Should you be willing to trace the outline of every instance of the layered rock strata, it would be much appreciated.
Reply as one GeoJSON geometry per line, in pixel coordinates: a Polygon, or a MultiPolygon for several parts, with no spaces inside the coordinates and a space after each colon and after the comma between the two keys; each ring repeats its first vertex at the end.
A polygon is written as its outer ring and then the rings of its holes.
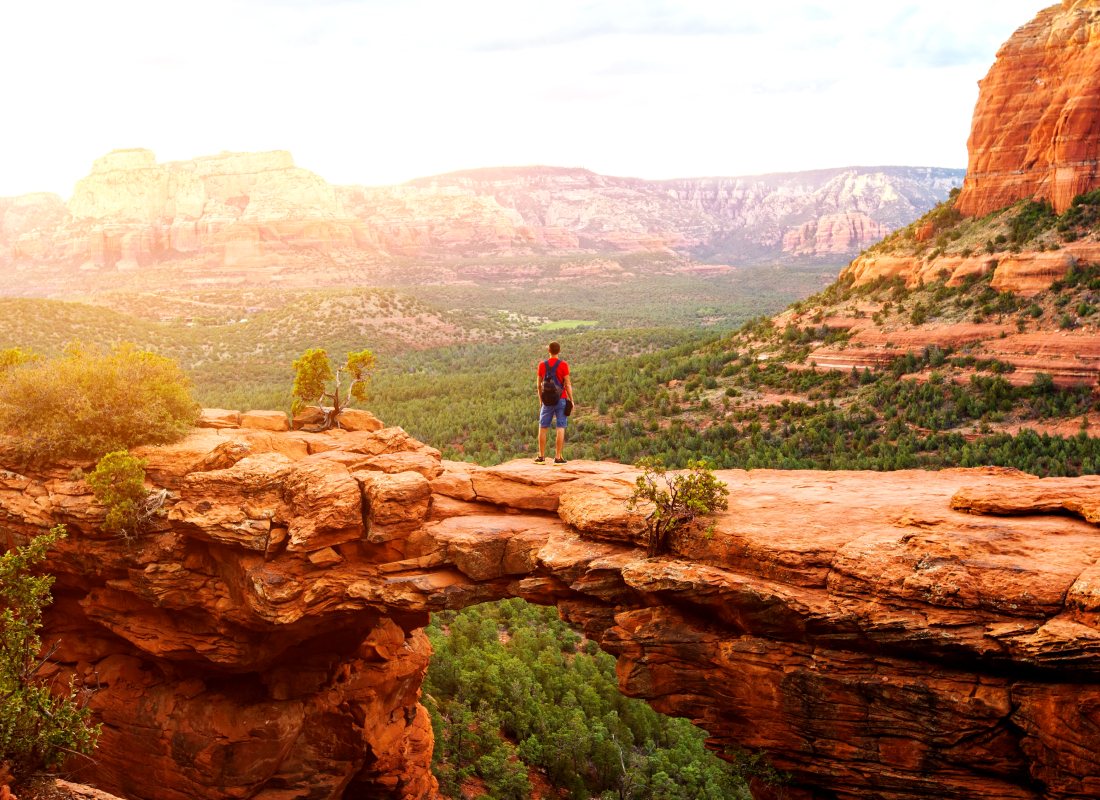
{"type": "Polygon", "coordinates": [[[289,152],[225,153],[183,161],[158,163],[152,151],[142,148],[113,151],[95,161],[89,174],[76,182],[61,224],[24,230],[10,243],[11,258],[20,263],[60,262],[78,264],[82,270],[136,270],[156,262],[191,257],[203,258],[213,266],[248,266],[302,246],[327,252],[340,247],[375,247],[377,242],[358,220],[346,216],[332,186],[319,176],[295,165],[289,152]]]}
{"type": "Polygon", "coordinates": [[[810,256],[824,256],[849,253],[878,241],[890,233],[891,229],[860,213],[829,215],[803,224],[799,229],[785,235],[783,248],[784,252],[810,256]]]}
{"type": "Polygon", "coordinates": [[[1057,386],[1097,386],[1100,381],[1100,337],[1090,331],[1045,331],[1018,333],[1013,325],[989,323],[960,323],[886,332],[872,328],[852,328],[853,335],[844,346],[823,346],[812,350],[807,359],[814,367],[848,372],[854,369],[888,370],[896,359],[911,352],[918,353],[933,346],[946,350],[968,349],[967,353],[983,360],[997,360],[1014,365],[1015,371],[1002,376],[1017,387],[1032,384],[1037,373],[1050,374],[1057,386]]]}
{"type": "Polygon", "coordinates": [[[966,215],[983,216],[1031,195],[1050,200],[1059,213],[1069,207],[1074,197],[1100,186],[1100,92],[1095,76],[1100,66],[1100,0],[1064,0],[1043,10],[1003,45],[992,68],[981,82],[968,148],[970,157],[966,180],[957,207],[966,215]]]}
{"type": "Polygon", "coordinates": [[[492,168],[439,175],[389,187],[335,186],[295,164],[288,151],[221,154],[159,164],[148,148],[116,150],[96,160],[66,203],[47,193],[0,199],[0,268],[12,267],[24,285],[35,286],[34,274],[41,265],[66,268],[72,281],[101,272],[132,272],[167,263],[228,279],[318,263],[356,265],[385,263],[391,255],[433,259],[518,255],[704,251],[709,261],[716,252],[755,261],[784,256],[784,234],[795,232],[788,255],[853,255],[878,233],[908,223],[961,183],[962,171],[912,168],[857,168],[765,176],[658,181],[604,176],[582,169],[547,167],[492,168]]]}
{"type": "Polygon", "coordinates": [[[1031,297],[1045,290],[1080,264],[1100,263],[1100,242],[1074,242],[1056,251],[1024,251],[1019,253],[977,254],[967,256],[941,256],[934,258],[910,255],[873,254],[859,257],[841,272],[841,279],[851,277],[855,286],[865,285],[881,278],[901,277],[909,288],[944,278],[949,286],[958,287],[968,276],[981,276],[993,271],[991,286],[1001,292],[1008,291],[1024,297],[1031,297]]]}
{"type": "Polygon", "coordinates": [[[511,596],[556,605],[563,616],[617,657],[621,689],[667,713],[687,716],[710,732],[710,747],[765,749],[775,766],[794,775],[784,797],[821,800],[988,797],[1018,799],[1100,797],[1100,509],[1100,478],[1041,480],[1003,469],[889,473],[724,472],[731,503],[710,534],[688,530],[673,539],[669,555],[647,560],[641,519],[623,505],[636,472],[618,464],[577,462],[558,470],[517,462],[487,469],[449,462],[398,429],[320,434],[220,427],[197,431],[178,444],[136,451],[148,461],[149,485],[167,490],[166,516],[133,546],[100,532],[104,512],[67,464],[35,469],[5,459],[0,478],[0,540],[10,547],[63,522],[70,535],[51,552],[47,569],[57,577],[45,640],[61,642],[50,680],[101,686],[90,702],[105,729],[95,761],[82,766],[77,778],[129,798],[424,798],[431,792],[431,730],[417,694],[431,652],[421,629],[431,613],[511,596]]]}

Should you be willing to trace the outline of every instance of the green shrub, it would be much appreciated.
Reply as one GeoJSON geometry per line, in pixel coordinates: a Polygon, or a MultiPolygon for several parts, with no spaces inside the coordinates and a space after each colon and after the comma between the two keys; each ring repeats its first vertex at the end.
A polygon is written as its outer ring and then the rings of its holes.
{"type": "Polygon", "coordinates": [[[686,471],[670,476],[660,458],[647,457],[640,460],[637,465],[644,473],[637,478],[635,489],[627,504],[632,511],[642,505],[652,509],[646,518],[648,538],[647,552],[649,557],[660,555],[670,534],[680,528],[694,523],[697,519],[728,508],[726,485],[716,479],[706,461],[689,461],[686,471]]]}
{"type": "Polygon", "coordinates": [[[97,458],[113,450],[129,449],[142,444],[162,444],[181,439],[198,419],[199,408],[191,396],[191,382],[175,361],[122,344],[106,350],[73,343],[60,358],[27,360],[0,372],[0,431],[13,435],[18,449],[26,459],[97,458]]]}
{"type": "Polygon", "coordinates": [[[11,549],[0,556],[0,774],[10,772],[16,786],[41,771],[57,768],[73,753],[90,753],[95,745],[100,728],[87,725],[90,710],[84,707],[88,694],[71,684],[67,691],[53,695],[48,684],[40,680],[38,673],[57,649],[56,644],[44,654],[37,631],[41,626],[43,610],[49,605],[52,576],[32,575],[32,567],[45,559],[48,548],[64,535],[64,526],[58,526],[49,533],[38,537],[25,546],[11,549]]]}
{"type": "Polygon", "coordinates": [[[91,475],[86,479],[97,501],[107,507],[107,516],[101,528],[106,532],[113,533],[127,540],[137,539],[150,513],[147,502],[150,493],[144,487],[146,461],[132,457],[125,451],[116,451],[108,454],[102,458],[91,475]]]}
{"type": "Polygon", "coordinates": [[[0,351],[0,373],[33,361],[38,361],[40,357],[28,351],[25,351],[17,347],[0,351]]]}

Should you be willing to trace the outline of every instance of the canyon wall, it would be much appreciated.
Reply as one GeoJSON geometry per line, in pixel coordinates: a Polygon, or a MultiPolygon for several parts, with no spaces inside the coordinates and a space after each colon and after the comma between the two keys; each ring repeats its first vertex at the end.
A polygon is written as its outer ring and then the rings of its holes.
{"type": "Polygon", "coordinates": [[[803,224],[798,230],[785,235],[783,245],[784,252],[800,255],[823,256],[848,253],[857,247],[861,248],[880,240],[890,233],[890,229],[883,226],[861,213],[830,215],[803,224]]]}
{"type": "Polygon", "coordinates": [[[140,270],[154,265],[179,263],[221,272],[284,264],[315,264],[318,253],[356,262],[400,256],[431,259],[645,252],[675,253],[709,258],[726,255],[742,261],[852,255],[886,231],[905,224],[942,199],[962,180],[961,171],[907,168],[857,168],[768,176],[657,181],[601,176],[588,170],[550,167],[497,168],[451,173],[387,187],[335,186],[295,164],[289,152],[229,153],[159,164],[150,149],[115,150],[96,160],[65,203],[47,193],[0,199],[0,268],[12,269],[26,283],[41,266],[73,270],[76,275],[140,270]],[[868,219],[845,236],[833,236],[827,246],[784,248],[785,234],[851,215],[868,219]]]}
{"type": "MultiPolygon", "coordinates": [[[[724,472],[731,503],[711,534],[684,530],[665,557],[646,559],[641,519],[623,505],[636,472],[618,464],[577,462],[557,470],[519,462],[486,469],[441,461],[438,452],[361,414],[354,432],[276,432],[275,416],[208,412],[201,428],[175,446],[141,448],[151,487],[165,489],[165,517],[133,545],[99,531],[105,513],[67,464],[36,468],[18,463],[0,446],[0,541],[8,548],[63,522],[70,535],[49,553],[48,570],[57,577],[44,638],[62,643],[48,678],[102,686],[90,702],[104,730],[95,760],[76,765],[78,779],[134,799],[251,798],[425,798],[431,793],[431,730],[417,694],[431,653],[421,629],[430,613],[512,596],[550,605],[617,657],[621,688],[666,713],[687,716],[710,732],[710,747],[762,749],[794,778],[782,795],[793,800],[1100,797],[1100,519],[1098,478],[1043,480],[996,468],[928,473],[724,472]]],[[[757,798],[775,797],[768,787],[756,786],[757,798]]]]}
{"type": "Polygon", "coordinates": [[[161,164],[149,149],[116,150],[94,161],[90,174],[77,181],[63,217],[54,224],[25,225],[8,238],[10,257],[17,267],[43,263],[67,263],[85,271],[132,271],[159,262],[197,256],[214,266],[245,266],[305,247],[326,252],[338,247],[372,247],[375,243],[360,222],[346,217],[331,185],[313,173],[295,166],[289,152],[229,153],[161,164]]]}
{"type": "Polygon", "coordinates": [[[969,163],[966,181],[957,206],[966,215],[983,216],[1031,195],[1049,200],[1060,213],[1070,206],[1074,196],[1100,187],[1100,86],[1095,79],[1100,66],[1100,0],[1065,0],[1040,12],[1034,20],[1020,28],[998,53],[996,62],[982,81],[968,145],[969,163]]]}
{"type": "MultiPolygon", "coordinates": [[[[574,246],[596,250],[673,250],[703,256],[716,255],[749,263],[793,257],[851,255],[889,231],[905,225],[946,197],[951,189],[961,184],[963,171],[926,168],[892,167],[862,167],[741,177],[711,177],[654,181],[600,175],[584,169],[549,167],[506,167],[469,170],[417,179],[397,188],[406,198],[444,193],[462,193],[491,200],[530,228],[537,239],[540,229],[569,231],[576,239],[574,246]],[[839,236],[828,249],[797,253],[784,247],[786,236],[820,220],[859,214],[875,222],[878,231],[859,231],[841,245],[839,236]]],[[[346,187],[344,191],[371,192],[361,187],[346,187]]],[[[409,213],[409,225],[417,217],[409,213]]]]}

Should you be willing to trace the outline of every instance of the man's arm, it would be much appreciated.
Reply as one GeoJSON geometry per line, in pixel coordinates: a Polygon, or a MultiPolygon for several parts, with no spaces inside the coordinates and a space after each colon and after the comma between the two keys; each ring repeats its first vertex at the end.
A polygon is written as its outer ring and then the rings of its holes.
{"type": "Polygon", "coordinates": [[[573,392],[570,376],[567,375],[564,381],[565,397],[574,402],[574,406],[576,403],[573,392]]]}

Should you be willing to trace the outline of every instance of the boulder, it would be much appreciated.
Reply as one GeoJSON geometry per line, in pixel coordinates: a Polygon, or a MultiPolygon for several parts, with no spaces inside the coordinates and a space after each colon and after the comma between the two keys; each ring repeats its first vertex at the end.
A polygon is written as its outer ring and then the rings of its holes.
{"type": "Polygon", "coordinates": [[[261,410],[248,412],[241,415],[240,427],[277,432],[282,432],[290,430],[289,420],[284,412],[269,410],[261,410]]]}
{"type": "Polygon", "coordinates": [[[294,414],[291,424],[292,430],[299,430],[305,427],[313,427],[321,425],[324,421],[324,414],[318,406],[309,406],[294,414]]]}
{"type": "Polygon", "coordinates": [[[453,472],[449,471],[432,480],[431,485],[434,493],[446,496],[461,501],[471,501],[477,498],[470,475],[466,472],[453,472]]]}
{"type": "Polygon", "coordinates": [[[196,424],[198,428],[211,428],[215,429],[234,428],[240,427],[240,412],[233,410],[202,408],[199,420],[196,424]]]}
{"type": "Polygon", "coordinates": [[[330,567],[343,561],[343,558],[331,547],[327,546],[321,549],[313,551],[308,553],[309,561],[316,566],[321,567],[330,567]]]}
{"type": "Polygon", "coordinates": [[[644,544],[646,537],[646,515],[650,509],[640,509],[632,511],[628,508],[628,500],[633,492],[633,485],[625,481],[597,480],[579,480],[572,483],[563,490],[559,498],[558,515],[562,520],[581,532],[593,538],[644,544]]]}
{"type": "MultiPolygon", "coordinates": [[[[385,425],[368,411],[358,409],[344,408],[337,417],[340,428],[354,432],[376,432],[384,429],[385,425]]],[[[324,421],[325,415],[319,406],[309,406],[294,415],[291,428],[298,430],[304,427],[313,427],[320,426],[324,421]]]]}
{"type": "Polygon", "coordinates": [[[443,468],[440,462],[438,451],[427,449],[418,451],[385,454],[368,458],[362,463],[366,468],[392,474],[407,472],[418,472],[430,481],[438,478],[443,472],[443,468]]]}
{"type": "Polygon", "coordinates": [[[389,474],[358,471],[352,476],[360,482],[367,503],[368,515],[372,525],[389,526],[402,523],[418,524],[426,515],[432,492],[430,483],[424,476],[416,472],[389,474]]]}
{"type": "Polygon", "coordinates": [[[363,525],[362,500],[359,485],[351,476],[347,468],[337,463],[309,459],[296,465],[286,479],[283,497],[289,506],[289,535],[287,552],[309,552],[358,539],[364,534],[363,525]]]}
{"type": "Polygon", "coordinates": [[[376,432],[384,429],[385,425],[368,411],[364,410],[347,408],[342,410],[337,420],[341,427],[349,431],[358,432],[376,432]]]}

